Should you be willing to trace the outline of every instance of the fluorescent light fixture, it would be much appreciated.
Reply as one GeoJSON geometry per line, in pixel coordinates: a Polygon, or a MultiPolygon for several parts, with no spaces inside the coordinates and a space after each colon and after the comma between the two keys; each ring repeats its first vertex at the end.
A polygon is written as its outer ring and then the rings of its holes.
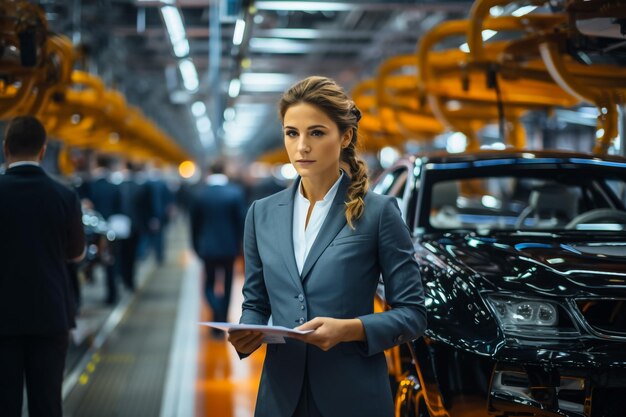
{"type": "MultiPolygon", "coordinates": [[[[497,31],[495,31],[487,29],[482,31],[482,37],[483,41],[487,41],[488,40],[497,34],[497,31]]],[[[468,53],[470,52],[468,43],[463,43],[459,48],[462,52],[468,53]]]]}
{"type": "Polygon", "coordinates": [[[182,39],[186,38],[185,30],[180,13],[179,9],[174,6],[164,6],[160,9],[169,35],[173,43],[182,39]]]}
{"type": "Polygon", "coordinates": [[[527,5],[529,6],[524,6],[519,8],[513,12],[512,13],[513,16],[520,17],[529,13],[533,11],[537,8],[537,6],[527,5]]]}
{"type": "Polygon", "coordinates": [[[322,31],[314,29],[292,28],[279,28],[277,29],[270,29],[262,30],[263,36],[261,37],[276,38],[301,39],[311,40],[318,39],[322,35],[322,31]]]}
{"type": "Polygon", "coordinates": [[[398,159],[400,155],[398,151],[394,148],[390,147],[385,147],[380,150],[379,154],[379,158],[381,166],[385,169],[389,167],[398,159]]]}
{"type": "Polygon", "coordinates": [[[176,57],[183,57],[189,54],[189,45],[181,15],[179,9],[173,6],[164,6],[160,9],[162,14],[176,57]]]}
{"type": "Polygon", "coordinates": [[[312,51],[311,45],[298,41],[285,39],[267,38],[252,38],[250,41],[250,49],[258,52],[279,53],[285,54],[290,53],[300,54],[301,53],[307,53],[312,51]]]}
{"type": "Polygon", "coordinates": [[[186,39],[182,39],[173,44],[173,48],[175,55],[179,58],[186,57],[189,53],[189,49],[190,49],[188,40],[186,39]]]}
{"type": "Polygon", "coordinates": [[[194,91],[198,89],[199,83],[198,75],[195,66],[191,60],[187,59],[179,60],[179,69],[181,73],[183,80],[184,87],[189,91],[194,91]]]}
{"type": "Polygon", "coordinates": [[[450,153],[460,153],[465,151],[467,144],[467,138],[463,133],[459,132],[455,132],[448,136],[446,143],[446,150],[450,153]]]}
{"type": "Polygon", "coordinates": [[[283,85],[290,84],[294,82],[294,76],[282,73],[242,73],[240,77],[242,84],[279,84],[283,85]]]}
{"type": "Polygon", "coordinates": [[[598,139],[604,136],[605,134],[605,130],[602,128],[601,128],[596,131],[596,138],[598,139]]]}
{"type": "Polygon", "coordinates": [[[349,11],[353,9],[356,3],[332,2],[295,1],[258,1],[253,4],[257,10],[291,11],[349,11]]]}
{"type": "Polygon", "coordinates": [[[241,82],[239,79],[235,78],[230,81],[230,83],[228,93],[231,98],[234,98],[238,96],[241,88],[241,82]]]}
{"type": "Polygon", "coordinates": [[[234,120],[236,116],[236,112],[234,108],[233,107],[229,107],[225,109],[223,115],[225,121],[232,121],[234,120]]]}
{"type": "Polygon", "coordinates": [[[202,116],[196,120],[196,126],[199,132],[201,133],[205,133],[211,131],[211,127],[212,125],[210,119],[206,116],[202,116]]]}
{"type": "Polygon", "coordinates": [[[241,45],[244,36],[245,30],[245,21],[242,19],[237,19],[234,31],[233,40],[233,44],[237,46],[241,45]]]}
{"type": "Polygon", "coordinates": [[[482,205],[489,208],[500,208],[501,206],[501,202],[497,199],[494,197],[490,195],[486,195],[482,196],[481,201],[482,205]]]}
{"type": "Polygon", "coordinates": [[[191,109],[194,116],[199,117],[203,116],[204,115],[206,111],[206,107],[204,103],[200,101],[197,101],[192,104],[191,109]]]}
{"type": "Polygon", "coordinates": [[[494,6],[490,8],[490,15],[493,17],[497,17],[503,14],[504,10],[505,9],[501,6],[494,6]]]}
{"type": "Polygon", "coordinates": [[[497,31],[487,29],[482,31],[482,37],[483,41],[489,40],[491,38],[498,33],[497,32],[497,31]]]}

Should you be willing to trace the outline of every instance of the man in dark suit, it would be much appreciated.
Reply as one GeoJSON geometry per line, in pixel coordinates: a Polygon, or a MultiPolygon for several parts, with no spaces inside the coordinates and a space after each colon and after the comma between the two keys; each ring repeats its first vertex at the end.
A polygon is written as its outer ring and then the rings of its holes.
{"type": "Polygon", "coordinates": [[[0,243],[0,415],[8,417],[21,417],[24,380],[26,384],[30,417],[62,417],[61,390],[70,329],[74,326],[74,309],[66,265],[67,260],[79,261],[84,254],[85,245],[81,210],[78,196],[71,190],[51,179],[39,165],[45,151],[46,133],[40,122],[32,116],[22,116],[11,121],[6,130],[3,147],[8,169],[0,178],[0,224],[2,228],[0,243]]]}
{"type": "Polygon", "coordinates": [[[229,307],[234,263],[236,257],[239,253],[243,235],[243,228],[245,217],[245,199],[243,191],[239,186],[228,181],[228,177],[224,173],[224,167],[222,161],[215,161],[210,168],[211,175],[207,176],[206,185],[198,188],[192,199],[190,211],[193,245],[195,251],[204,264],[206,273],[205,290],[206,298],[214,313],[214,321],[226,322],[229,307]],[[215,291],[216,273],[222,272],[223,280],[223,295],[217,295],[215,291]]]}
{"type": "MultiPolygon", "coordinates": [[[[96,167],[93,171],[90,179],[83,184],[81,195],[92,203],[93,209],[98,212],[108,221],[112,215],[121,213],[121,197],[119,185],[111,182],[109,178],[110,176],[111,158],[105,155],[99,155],[96,159],[96,167]]],[[[105,267],[106,283],[106,290],[105,303],[109,305],[114,305],[118,300],[118,288],[116,276],[117,265],[119,268],[119,259],[116,259],[115,255],[118,251],[118,241],[107,242],[108,247],[107,256],[103,259],[105,267]]]]}
{"type": "Polygon", "coordinates": [[[130,161],[126,163],[126,168],[123,172],[124,178],[119,186],[121,214],[126,215],[130,220],[130,227],[129,234],[126,238],[121,240],[119,247],[119,261],[120,271],[124,285],[129,290],[134,291],[135,287],[135,267],[139,242],[141,234],[146,231],[146,210],[145,197],[146,191],[144,185],[138,183],[136,174],[138,170],[138,166],[130,161]]]}

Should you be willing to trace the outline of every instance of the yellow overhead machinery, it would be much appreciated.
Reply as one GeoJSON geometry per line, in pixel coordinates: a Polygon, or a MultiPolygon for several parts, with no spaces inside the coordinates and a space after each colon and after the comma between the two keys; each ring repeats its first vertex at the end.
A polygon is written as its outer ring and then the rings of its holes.
{"type": "Polygon", "coordinates": [[[35,115],[42,121],[49,135],[58,139],[68,147],[87,148],[120,155],[136,160],[150,159],[168,163],[178,163],[190,158],[170,137],[144,116],[138,108],[128,105],[120,92],[106,88],[100,77],[74,69],[75,63],[79,57],[68,38],[48,33],[47,23],[41,9],[25,1],[3,1],[0,5],[0,35],[5,46],[5,52],[0,60],[0,120],[8,120],[16,116],[26,114],[35,115]]]}

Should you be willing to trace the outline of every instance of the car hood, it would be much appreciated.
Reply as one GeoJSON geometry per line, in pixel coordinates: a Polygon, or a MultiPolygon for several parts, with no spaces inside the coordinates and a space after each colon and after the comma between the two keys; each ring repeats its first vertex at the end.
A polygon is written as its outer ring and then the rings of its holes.
{"type": "Polygon", "coordinates": [[[440,255],[456,258],[454,262],[460,262],[463,268],[472,270],[486,280],[486,285],[495,287],[494,289],[528,293],[535,292],[545,295],[564,296],[599,296],[626,297],[626,239],[622,236],[592,236],[577,234],[538,234],[534,235],[518,233],[486,236],[448,236],[438,239],[435,246],[441,248],[440,255]]]}

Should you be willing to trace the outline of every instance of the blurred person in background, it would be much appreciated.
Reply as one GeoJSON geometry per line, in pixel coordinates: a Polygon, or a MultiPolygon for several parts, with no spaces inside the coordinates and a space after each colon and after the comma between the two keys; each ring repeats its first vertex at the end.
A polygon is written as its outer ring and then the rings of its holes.
{"type": "Polygon", "coordinates": [[[147,219],[146,214],[149,209],[149,205],[145,196],[146,192],[145,184],[140,184],[137,175],[139,171],[139,166],[133,162],[127,161],[121,171],[121,181],[119,185],[120,199],[120,213],[128,217],[130,222],[128,235],[120,241],[118,249],[119,264],[119,271],[121,275],[124,286],[131,291],[135,291],[135,273],[138,249],[141,235],[147,231],[147,219]]]}
{"type": "MultiPolygon", "coordinates": [[[[83,182],[79,189],[79,193],[82,198],[87,200],[85,204],[102,215],[105,220],[109,221],[112,216],[121,213],[122,205],[119,184],[114,184],[111,180],[111,169],[112,161],[111,157],[104,155],[98,155],[96,158],[96,166],[92,171],[90,177],[83,182]]],[[[102,261],[105,267],[106,287],[105,304],[112,305],[117,302],[119,296],[116,275],[116,262],[115,255],[117,242],[108,241],[108,250],[102,253],[102,261]]]]}
{"type": "Polygon", "coordinates": [[[154,249],[156,260],[158,265],[164,265],[166,247],[165,249],[164,235],[171,216],[173,212],[174,202],[174,195],[163,178],[162,172],[156,167],[149,168],[146,180],[143,186],[145,190],[144,196],[147,209],[147,228],[145,233],[141,238],[139,249],[139,257],[142,258],[146,256],[151,249],[154,249]]]}
{"type": "MultiPolygon", "coordinates": [[[[230,301],[234,264],[236,257],[240,254],[246,206],[243,189],[238,185],[230,181],[224,173],[224,163],[220,160],[216,160],[211,165],[205,183],[197,188],[191,199],[190,210],[190,217],[193,248],[197,255],[203,262],[205,270],[205,284],[204,288],[206,299],[213,312],[213,321],[226,322],[230,301]],[[222,291],[219,295],[216,290],[216,283],[221,276],[222,291]]],[[[213,335],[220,336],[221,332],[217,330],[213,335]]]]}
{"type": "Polygon", "coordinates": [[[0,415],[8,417],[21,417],[24,383],[26,387],[30,417],[62,417],[62,383],[69,338],[69,330],[75,326],[75,313],[66,264],[67,260],[77,262],[84,256],[85,242],[80,203],[76,192],[51,179],[39,165],[46,151],[46,134],[43,125],[33,116],[22,116],[12,120],[7,127],[3,147],[8,169],[0,178],[0,223],[3,227],[0,248],[0,415]]]}

